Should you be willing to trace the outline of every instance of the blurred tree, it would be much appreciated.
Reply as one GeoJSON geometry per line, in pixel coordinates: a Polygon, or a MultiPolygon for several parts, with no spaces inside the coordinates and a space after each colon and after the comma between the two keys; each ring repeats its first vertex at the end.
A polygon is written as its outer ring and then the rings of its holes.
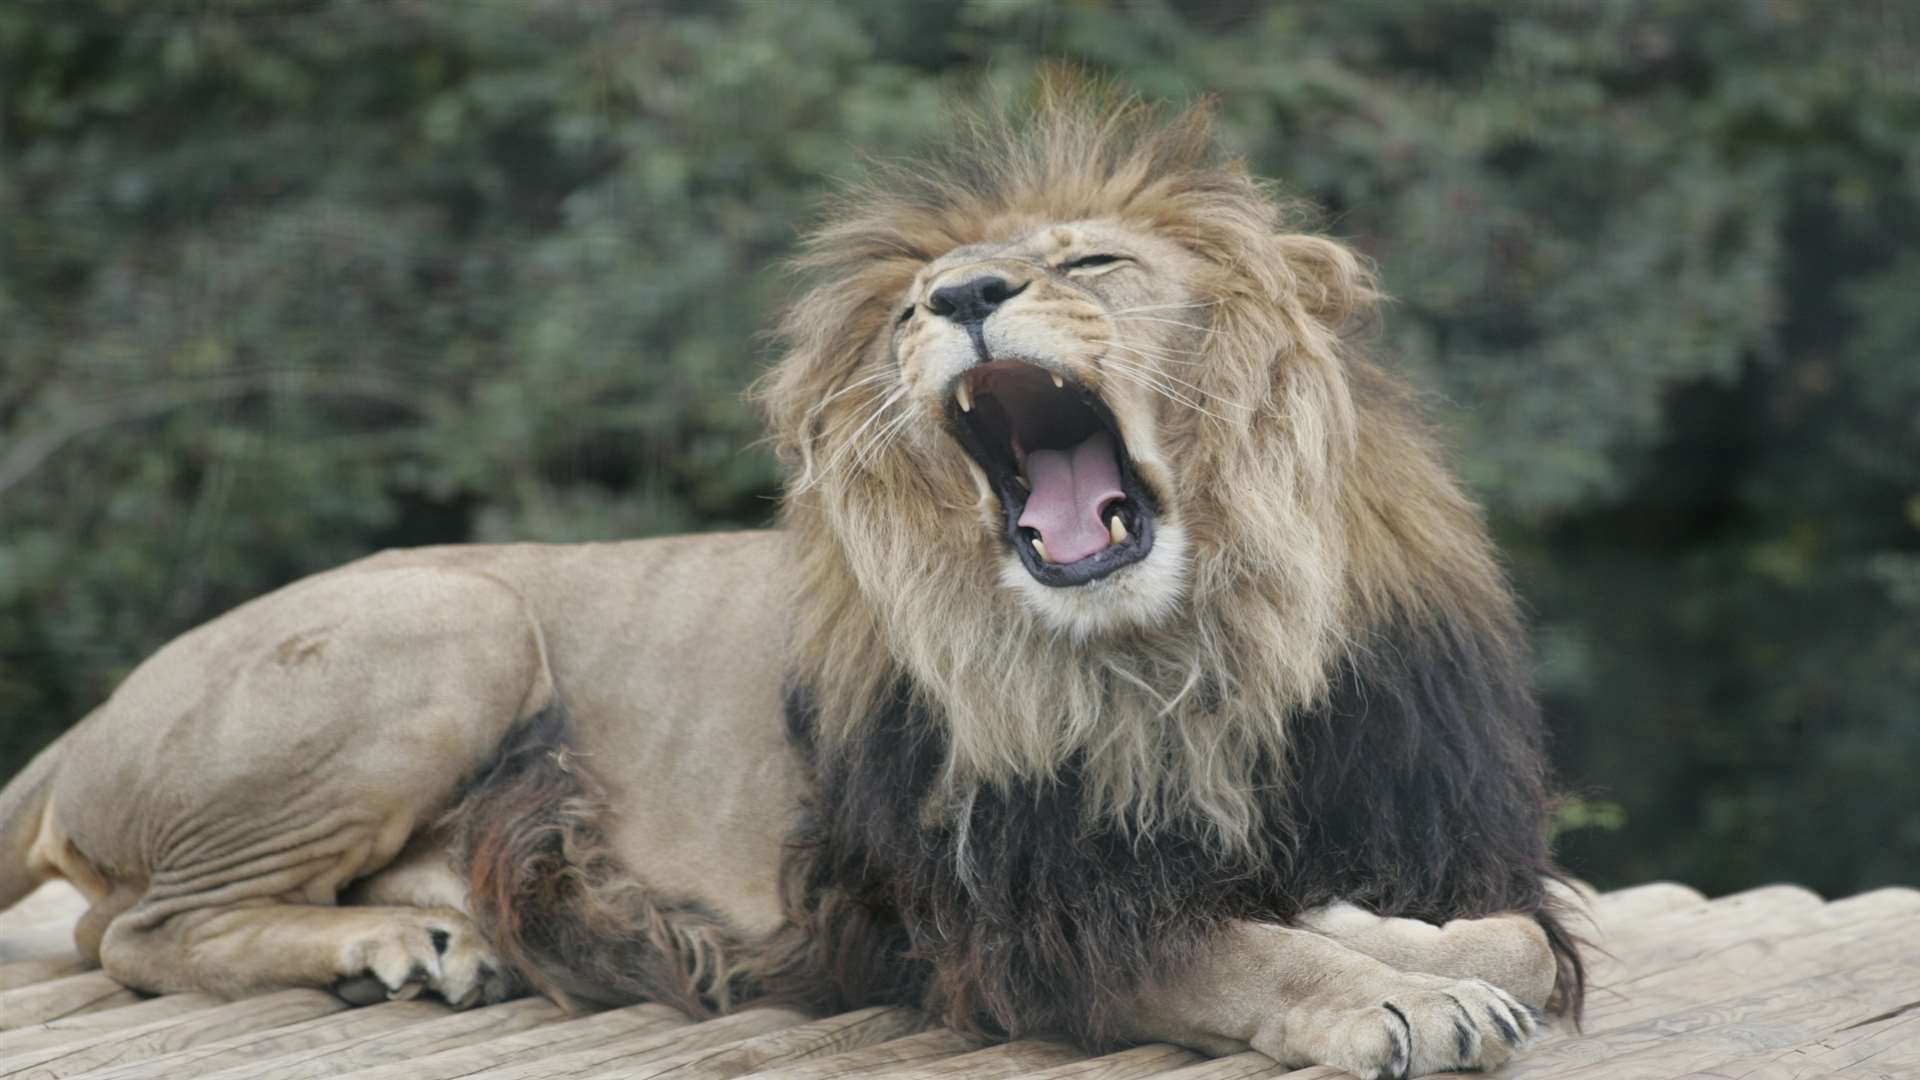
{"type": "Polygon", "coordinates": [[[778,264],[824,187],[861,153],[892,155],[937,134],[946,102],[1020,87],[1043,57],[1071,56],[1157,98],[1218,94],[1227,135],[1259,171],[1327,207],[1329,228],[1377,257],[1394,296],[1375,347],[1433,390],[1535,611],[1545,692],[1566,782],[1585,799],[1562,840],[1576,869],[1610,883],[1660,874],[1723,890],[1786,877],[1835,893],[1920,875],[1920,483],[1920,16],[1894,2],[1627,0],[1612,4],[1059,0],[553,3],[15,2],[0,15],[0,773],[83,713],[160,642],[252,594],[383,545],[469,540],[606,538],[764,522],[777,481],[736,392],[766,358],[756,335],[786,292],[778,264]]]}

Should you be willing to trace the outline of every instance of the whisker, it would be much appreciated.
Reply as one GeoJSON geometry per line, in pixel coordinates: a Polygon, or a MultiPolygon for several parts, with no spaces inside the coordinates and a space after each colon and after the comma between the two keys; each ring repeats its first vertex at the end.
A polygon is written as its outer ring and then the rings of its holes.
{"type": "Polygon", "coordinates": [[[1155,372],[1159,377],[1227,406],[1245,411],[1254,411],[1251,407],[1244,404],[1221,396],[1166,372],[1155,372]]]}
{"type": "Polygon", "coordinates": [[[863,469],[870,463],[884,454],[905,430],[908,423],[913,419],[914,415],[911,411],[902,411],[870,441],[869,446],[863,450],[855,462],[855,467],[863,469]]]}
{"type": "Polygon", "coordinates": [[[1145,311],[1166,310],[1181,310],[1196,309],[1216,306],[1222,301],[1206,301],[1187,303],[1144,305],[1114,310],[1110,314],[1119,315],[1145,311]]]}
{"type": "MultiPolygon", "coordinates": [[[[1138,365],[1131,365],[1141,369],[1145,373],[1187,389],[1201,396],[1218,402],[1226,406],[1246,411],[1253,411],[1250,407],[1220,396],[1165,372],[1150,371],[1138,365]]],[[[1108,359],[1121,363],[1131,363],[1114,357],[1108,359]]]]}
{"type": "MultiPolygon", "coordinates": [[[[1184,366],[1197,366],[1203,361],[1195,360],[1179,359],[1172,353],[1162,351],[1160,347],[1143,345],[1136,343],[1122,342],[1110,339],[1091,339],[1096,343],[1120,348],[1169,363],[1184,366]]],[[[1187,355],[1200,355],[1200,353],[1176,350],[1187,355]]]]}
{"type": "Polygon", "coordinates": [[[1160,323],[1184,328],[1205,335],[1212,336],[1221,332],[1200,325],[1163,317],[1140,315],[1129,315],[1121,316],[1116,314],[1117,321],[1144,321],[1160,323]]]}
{"type": "Polygon", "coordinates": [[[1131,367],[1119,361],[1117,357],[1107,356],[1106,360],[1112,365],[1107,368],[1109,374],[1125,379],[1161,395],[1168,400],[1225,423],[1226,419],[1155,380],[1152,375],[1143,369],[1131,367]]]}
{"type": "Polygon", "coordinates": [[[896,373],[892,369],[882,368],[852,381],[814,403],[807,411],[806,418],[810,420],[816,417],[834,401],[845,395],[868,385],[894,377],[896,373]]]}
{"type": "MultiPolygon", "coordinates": [[[[882,401],[870,411],[856,429],[848,436],[846,441],[819,472],[796,485],[796,492],[807,490],[821,482],[837,468],[850,452],[855,452],[861,436],[891,408],[904,397],[908,389],[905,385],[900,385],[886,395],[882,401]]],[[[836,427],[835,431],[843,430],[854,422],[849,420],[836,427]]]]}

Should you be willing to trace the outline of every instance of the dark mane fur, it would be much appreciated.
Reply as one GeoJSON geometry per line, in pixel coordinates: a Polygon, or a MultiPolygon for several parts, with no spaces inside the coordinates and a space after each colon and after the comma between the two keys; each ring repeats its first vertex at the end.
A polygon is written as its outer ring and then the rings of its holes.
{"type": "MultiPolygon", "coordinates": [[[[1385,628],[1352,656],[1327,707],[1295,718],[1293,760],[1268,762],[1254,782],[1265,795],[1264,858],[1226,855],[1195,829],[1172,824],[1137,836],[1087,820],[1076,769],[976,793],[964,872],[955,828],[928,820],[926,800],[946,755],[940,722],[914,705],[906,687],[870,722],[860,743],[816,760],[817,800],[794,848],[790,887],[800,951],[786,959],[774,989],[824,1008],[918,998],[949,1025],[993,1036],[1060,1030],[1096,1047],[1124,1040],[1118,1017],[1130,991],[1189,963],[1226,919],[1292,920],[1309,908],[1344,899],[1383,914],[1436,921],[1511,911],[1532,912],[1546,930],[1562,968],[1556,1008],[1578,1014],[1584,982],[1578,954],[1543,886],[1553,869],[1546,840],[1547,803],[1538,721],[1515,658],[1444,625],[1385,628]]],[[[790,697],[789,722],[804,747],[811,743],[810,706],[803,688],[790,697]]]]}

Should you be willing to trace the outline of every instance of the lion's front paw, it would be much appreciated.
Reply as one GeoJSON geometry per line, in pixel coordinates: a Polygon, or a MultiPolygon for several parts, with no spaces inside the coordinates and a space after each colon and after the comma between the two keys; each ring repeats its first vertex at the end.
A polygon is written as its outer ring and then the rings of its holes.
{"type": "Polygon", "coordinates": [[[334,991],[352,1004],[369,1004],[383,1000],[403,1000],[433,992],[455,1008],[504,1000],[512,989],[500,962],[465,915],[451,909],[399,910],[375,932],[349,943],[341,967],[343,975],[334,991]]]}
{"type": "Polygon", "coordinates": [[[1497,1068],[1532,1037],[1539,1023],[1536,1013],[1494,986],[1478,980],[1461,980],[1433,989],[1398,993],[1375,1005],[1341,1010],[1297,1010],[1265,1047],[1256,1038],[1254,1046],[1287,1064],[1317,1064],[1337,1067],[1363,1080],[1401,1079],[1439,1072],[1497,1068]]]}

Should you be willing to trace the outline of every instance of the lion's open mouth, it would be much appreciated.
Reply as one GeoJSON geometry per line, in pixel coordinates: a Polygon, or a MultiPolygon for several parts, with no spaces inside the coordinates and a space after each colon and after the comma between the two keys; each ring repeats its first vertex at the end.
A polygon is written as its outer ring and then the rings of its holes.
{"type": "Polygon", "coordinates": [[[1023,361],[997,361],[974,368],[955,378],[948,413],[957,441],[983,470],[1003,506],[1005,534],[1029,574],[1043,585],[1062,586],[1083,585],[1145,558],[1153,544],[1156,501],[1135,470],[1112,414],[1096,394],[1056,373],[1023,361]]]}

